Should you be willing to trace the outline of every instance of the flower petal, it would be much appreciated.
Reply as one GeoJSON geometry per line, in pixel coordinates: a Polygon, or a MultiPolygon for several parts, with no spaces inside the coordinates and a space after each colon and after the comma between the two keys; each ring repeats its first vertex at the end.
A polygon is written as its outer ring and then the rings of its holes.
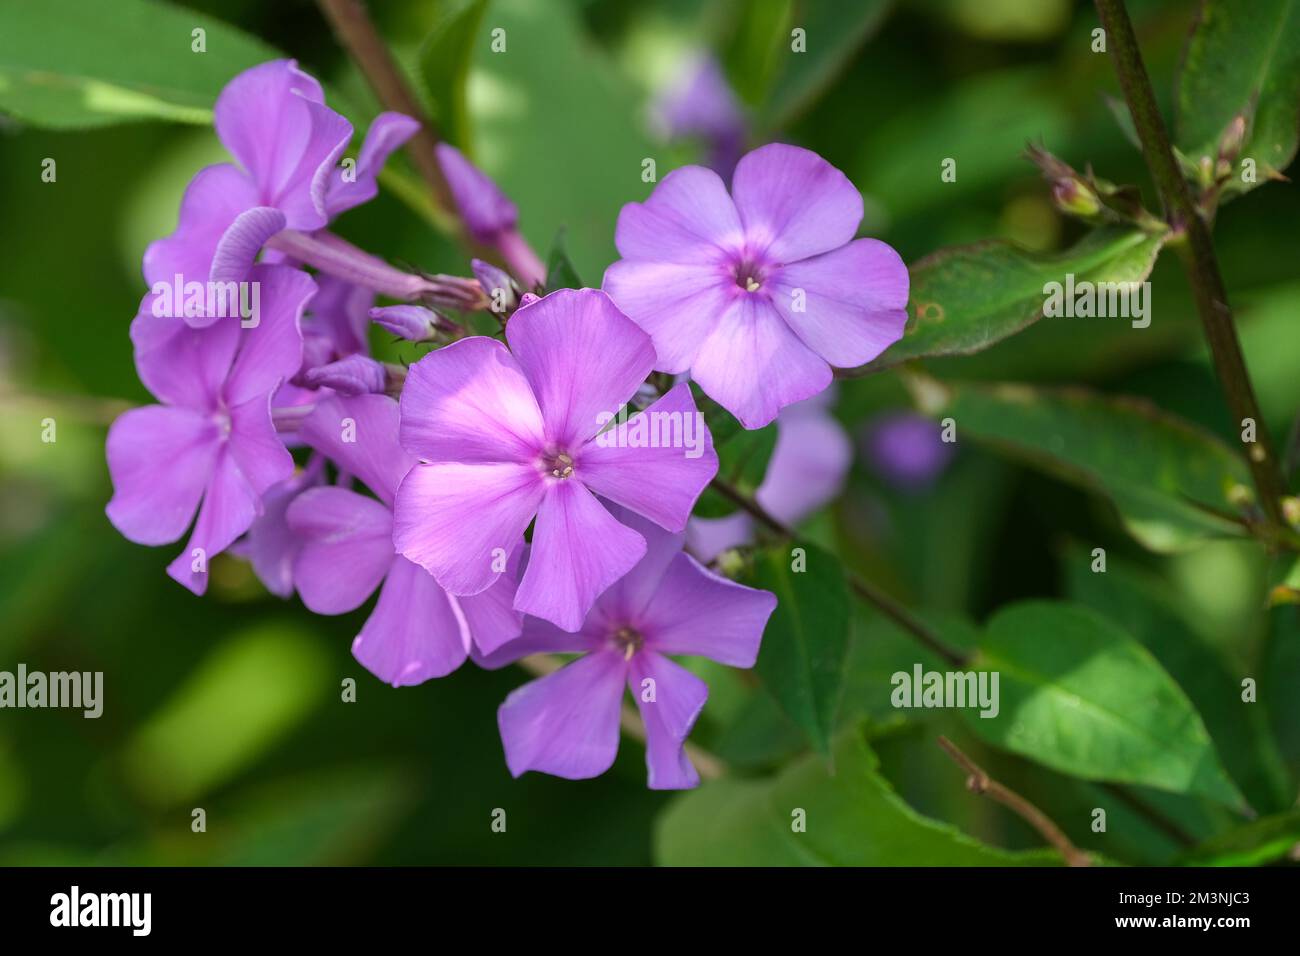
{"type": "Polygon", "coordinates": [[[623,259],[612,264],[605,273],[602,286],[619,308],[651,337],[657,354],[656,369],[674,374],[684,372],[690,367],[704,340],[733,299],[730,288],[735,286],[734,280],[716,266],[632,259],[623,259]]]}
{"type": "Polygon", "coordinates": [[[830,414],[811,410],[791,415],[783,414],[777,420],[777,438],[765,476],[755,496],[759,504],[784,523],[797,524],[837,496],[841,490],[852,463],[853,446],[843,427],[830,414]]]}
{"type": "Polygon", "coordinates": [[[773,290],[772,301],[789,326],[796,332],[805,344],[833,366],[853,367],[868,363],[902,336],[907,317],[909,273],[895,249],[875,239],[861,239],[822,255],[791,264],[777,271],[768,281],[773,290]],[[802,310],[795,312],[796,290],[802,290],[802,310]]]}
{"type": "Polygon", "coordinates": [[[505,463],[469,464],[445,462],[413,466],[401,483],[395,501],[394,541],[398,551],[433,574],[448,592],[459,596],[479,594],[496,582],[541,503],[544,491],[541,477],[534,466],[505,463]]]}
{"type": "Polygon", "coordinates": [[[210,412],[219,406],[224,385],[239,344],[239,320],[223,320],[203,328],[193,328],[180,318],[173,316],[167,295],[152,293],[144,298],[130,329],[137,371],[146,387],[162,402],[210,412]]]}
{"type": "Polygon", "coordinates": [[[650,337],[619,311],[607,294],[596,289],[562,289],[518,310],[511,318],[506,333],[513,355],[529,382],[541,410],[547,440],[572,452],[596,433],[635,392],[655,366],[656,356],[650,337]]]}
{"type": "Polygon", "coordinates": [[[318,459],[304,471],[270,488],[262,497],[262,513],[253,523],[243,538],[230,548],[230,552],[248,560],[256,575],[270,593],[286,599],[294,594],[293,566],[302,546],[302,538],[288,525],[287,510],[299,493],[320,483],[323,459],[318,459]]]}
{"type": "Polygon", "coordinates": [[[732,195],[744,226],[749,249],[773,263],[788,263],[840,247],[852,239],[863,216],[862,196],[845,175],[813,151],[776,142],[753,150],[738,162],[733,178],[732,195]]]}
{"type": "Polygon", "coordinates": [[[468,629],[471,641],[471,650],[490,655],[503,645],[519,637],[522,628],[523,616],[513,607],[519,576],[519,567],[524,548],[521,541],[509,558],[506,570],[493,585],[476,595],[452,598],[452,603],[457,606],[468,629]]]}
{"type": "Polygon", "coordinates": [[[260,505],[259,496],[250,486],[227,447],[218,457],[213,474],[206,488],[198,518],[185,550],[167,566],[167,574],[198,596],[205,594],[211,561],[247,531],[258,514],[260,505]]]}
{"type": "MultiPolygon", "coordinates": [[[[225,400],[231,405],[241,404],[253,398],[268,395],[297,372],[302,362],[303,341],[301,329],[302,314],[317,286],[310,276],[296,269],[280,265],[259,265],[251,272],[252,280],[259,291],[254,325],[245,326],[240,322],[240,345],[224,389],[225,400]]],[[[223,318],[222,323],[235,321],[223,318]]]]}
{"type": "Polygon", "coordinates": [[[473,237],[481,243],[492,244],[498,233],[515,227],[518,217],[517,208],[500,189],[493,180],[475,166],[457,148],[440,142],[435,149],[438,161],[462,220],[473,237]]]}
{"type": "Polygon", "coordinates": [[[259,497],[276,484],[292,476],[294,469],[293,458],[276,432],[270,415],[270,395],[230,408],[230,435],[226,448],[254,493],[259,497]]]}
{"type": "Polygon", "coordinates": [[[549,622],[536,617],[524,616],[519,636],[502,644],[491,652],[484,652],[471,647],[471,654],[479,666],[492,670],[501,668],[533,654],[554,654],[587,652],[598,650],[603,646],[603,631],[597,634],[598,628],[588,626],[577,632],[564,631],[549,622]]]}
{"type": "Polygon", "coordinates": [[[416,461],[404,451],[399,442],[399,405],[386,395],[333,396],[322,399],[300,425],[299,435],[306,443],[333,461],[342,469],[359,479],[387,505],[391,508],[401,481],[416,461]]]}
{"type": "Polygon", "coordinates": [[[555,672],[514,690],[498,710],[498,724],[509,770],[516,778],[531,769],[568,779],[584,779],[598,776],[611,766],[617,754],[619,734],[619,713],[627,664],[619,654],[608,651],[588,654],[555,672]]]}
{"type": "Polygon", "coordinates": [[[672,532],[682,531],[700,494],[718,472],[718,460],[703,414],[697,410],[688,383],[679,383],[648,408],[614,428],[600,434],[583,448],[575,467],[577,476],[593,491],[648,518],[672,532]]]}
{"type": "Polygon", "coordinates": [[[692,517],[688,523],[686,534],[686,549],[703,563],[709,563],[724,551],[747,544],[753,540],[753,527],[752,518],[742,510],[720,518],[692,517]]]}
{"type": "Polygon", "coordinates": [[[668,567],[683,547],[685,535],[670,533],[654,522],[626,508],[605,502],[607,508],[617,521],[641,535],[646,543],[646,551],[640,561],[602,594],[584,626],[584,631],[604,638],[630,621],[636,620],[659,588],[668,567]]]}
{"type": "Polygon", "coordinates": [[[658,184],[644,203],[628,203],[620,210],[615,239],[619,254],[625,258],[689,264],[718,264],[732,251],[741,248],[745,239],[743,226],[736,207],[719,176],[711,170],[700,166],[686,166],[671,172],[658,184]]]}
{"type": "MultiPolygon", "coordinates": [[[[255,206],[241,212],[222,235],[213,254],[209,279],[210,283],[242,282],[249,281],[253,268],[266,241],[286,227],[286,216],[277,208],[266,206],[255,206]]],[[[221,315],[203,315],[197,319],[186,318],[191,324],[198,326],[210,324],[221,315]]]]}
{"type": "Polygon", "coordinates": [[[547,491],[538,511],[529,561],[514,602],[518,610],[549,621],[566,630],[579,631],[598,596],[639,561],[647,548],[641,535],[618,522],[580,482],[571,479],[553,482],[547,491]]]}
{"type": "Polygon", "coordinates": [[[744,586],[709,571],[688,555],[682,552],[670,564],[658,590],[638,621],[647,648],[662,653],[704,656],[727,665],[746,668],[754,666],[764,628],[777,603],[774,594],[744,586]]]}
{"type": "Polygon", "coordinates": [[[153,405],[129,410],[115,420],[108,433],[106,455],[115,493],[105,509],[110,522],[128,539],[139,544],[158,545],[177,540],[190,524],[214,468],[220,447],[220,430],[210,418],[187,409],[153,405]]]}
{"type": "MultiPolygon", "coordinates": [[[[206,167],[197,173],[187,187],[180,204],[177,228],[171,235],[149,244],[143,258],[143,271],[146,282],[152,289],[159,283],[173,286],[179,273],[182,286],[187,282],[207,282],[218,243],[232,222],[244,211],[260,204],[256,185],[239,169],[228,162],[206,167]]],[[[183,315],[179,308],[170,313],[176,317],[183,315]]]]}
{"type": "Polygon", "coordinates": [[[400,147],[418,131],[420,124],[412,118],[397,112],[383,112],[372,121],[367,131],[355,165],[353,181],[344,181],[342,168],[333,171],[329,178],[325,201],[326,211],[330,218],[372,199],[378,192],[377,176],[393,151],[400,147]]]}
{"type": "Polygon", "coordinates": [[[401,395],[401,444],[411,454],[430,461],[493,462],[520,462],[533,460],[544,446],[542,416],[523,371],[503,343],[484,337],[469,337],[430,353],[410,368],[401,395]]]}
{"type": "Polygon", "coordinates": [[[762,428],[774,419],[781,408],[820,392],[832,382],[831,370],[826,362],[805,346],[785,323],[770,302],[760,295],[748,295],[737,299],[703,344],[691,370],[691,375],[708,395],[726,408],[748,429],[762,428]]]}
{"type": "Polygon", "coordinates": [[[343,488],[327,486],[310,489],[294,499],[287,512],[288,527],[303,541],[292,570],[294,579],[304,604],[315,613],[327,615],[341,614],[355,609],[373,593],[393,565],[395,551],[392,540],[392,518],[388,508],[379,502],[343,488]]]}
{"type": "Polygon", "coordinates": [[[463,663],[468,653],[468,638],[448,596],[424,569],[397,555],[392,562],[375,608],[352,645],[353,654],[359,662],[375,675],[393,686],[410,686],[451,673],[463,663]]]}
{"type": "Polygon", "coordinates": [[[676,663],[656,653],[643,651],[634,655],[629,666],[628,685],[642,716],[646,730],[646,757],[649,789],[687,789],[698,786],[700,778],[684,751],[684,744],[708,698],[708,688],[704,681],[676,663]]]}

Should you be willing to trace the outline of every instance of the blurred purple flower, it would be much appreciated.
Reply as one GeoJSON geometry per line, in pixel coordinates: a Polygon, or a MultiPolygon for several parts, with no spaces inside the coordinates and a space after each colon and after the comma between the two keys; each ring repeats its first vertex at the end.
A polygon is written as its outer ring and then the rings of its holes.
{"type": "Polygon", "coordinates": [[[488,337],[465,338],[426,356],[410,369],[401,398],[401,441],[406,450],[424,461],[408,474],[397,494],[394,537],[399,552],[428,569],[451,594],[472,596],[490,585],[536,515],[531,558],[515,599],[516,609],[577,631],[597,597],[642,558],[646,546],[643,537],[614,518],[596,494],[624,506],[672,531],[682,530],[700,493],[717,471],[717,456],[686,384],[675,387],[643,414],[665,416],[697,431],[698,447],[632,447],[627,431],[635,419],[594,440],[604,424],[637,391],[655,363],[652,343],[600,290],[560,290],[517,310],[505,332],[510,348],[488,337]]]}
{"type": "Polygon", "coordinates": [[[461,666],[472,648],[487,655],[520,633],[520,616],[513,610],[514,576],[508,568],[490,587],[475,596],[455,598],[445,592],[427,571],[396,553],[393,543],[392,503],[400,482],[416,461],[400,447],[398,403],[382,395],[364,395],[349,398],[331,397],[320,402],[301,424],[301,435],[309,445],[365,484],[376,495],[375,499],[336,485],[311,488],[295,497],[287,510],[287,526],[302,541],[293,563],[293,579],[305,605],[315,613],[331,615],[355,610],[382,584],[378,602],[353,643],[353,655],[366,668],[392,686],[411,685],[448,674],[461,666]]]}
{"type": "Polygon", "coordinates": [[[517,777],[530,769],[573,780],[594,777],[609,769],[617,755],[621,704],[625,685],[633,693],[645,724],[648,783],[652,789],[682,789],[697,786],[700,779],[683,746],[708,696],[707,684],[664,654],[699,655],[733,667],[753,667],[766,623],[776,605],[775,596],[714,575],[681,550],[683,536],[671,534],[637,516],[615,508],[616,519],[635,529],[646,541],[645,557],[600,597],[577,633],[566,633],[543,620],[526,616],[521,636],[481,662],[496,668],[533,653],[583,653],[582,657],[555,672],[514,690],[498,710],[498,723],[510,772],[517,777]]]}
{"type": "Polygon", "coordinates": [[[250,329],[227,317],[204,329],[194,329],[177,319],[154,315],[152,294],[146,296],[130,329],[142,383],[163,403],[129,410],[114,422],[107,437],[107,460],[115,492],[105,511],[113,524],[129,541],[157,546],[177,540],[199,512],[187,549],[168,566],[168,574],[198,595],[206,591],[208,563],[247,530],[263,509],[262,494],[294,473],[293,460],[274,430],[270,398],[280,383],[298,370],[302,357],[301,315],[316,286],[307,274],[282,266],[258,265],[252,276],[262,287],[260,323],[250,329]]]}
{"type": "Polygon", "coordinates": [[[874,471],[890,485],[904,491],[923,490],[933,483],[947,466],[954,453],[953,445],[942,441],[940,425],[929,418],[907,412],[882,415],[869,425],[864,434],[863,445],[866,459],[874,471]]]}
{"type": "Polygon", "coordinates": [[[605,272],[604,287],[621,309],[651,335],[658,354],[656,369],[675,374],[688,371],[703,390],[751,429],[769,424],[780,409],[824,390],[831,382],[831,366],[854,367],[869,361],[903,335],[909,284],[907,269],[895,250],[877,239],[852,240],[863,213],[862,196],[844,175],[811,150],[774,143],[748,153],[737,166],[730,196],[717,174],[698,165],[681,168],[665,176],[645,203],[627,203],[620,213],[615,239],[622,258],[605,272]]]}
{"type": "Polygon", "coordinates": [[[697,138],[708,144],[710,153],[707,165],[725,180],[729,179],[742,152],[746,138],[746,121],[738,99],[728,83],[716,58],[706,54],[692,58],[678,74],[677,81],[665,89],[652,105],[652,117],[668,139],[697,138]]]}

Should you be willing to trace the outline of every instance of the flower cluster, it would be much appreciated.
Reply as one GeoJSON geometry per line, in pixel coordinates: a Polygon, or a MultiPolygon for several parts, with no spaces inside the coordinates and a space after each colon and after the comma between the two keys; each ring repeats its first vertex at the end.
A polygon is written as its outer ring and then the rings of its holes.
{"type": "Polygon", "coordinates": [[[467,232],[499,261],[472,263],[473,278],[407,273],[330,232],[335,216],[374,197],[383,163],[418,127],[409,117],[384,113],[371,125],[355,160],[343,156],[354,130],[293,61],[265,63],[233,78],[216,103],[215,130],[235,161],[200,170],[184,193],[175,233],[148,246],[142,269],[150,287],[130,328],[137,371],[158,403],[126,412],[110,428],[106,453],[114,490],[107,517],[130,541],[159,546],[190,536],[167,573],[201,596],[212,559],[225,551],[244,557],[269,590],[327,616],[354,610],[379,593],[352,647],[358,662],[393,686],[449,675],[469,658],[489,669],[541,652],[582,656],[511,694],[497,713],[508,768],[582,779],[606,771],[615,757],[625,685],[644,718],[649,786],[680,789],[699,782],[683,748],[708,694],[703,681],[666,655],[703,656],[734,667],[752,667],[775,598],[714,573],[691,510],[718,470],[718,458],[685,374],[748,428],[765,426],[784,406],[778,450],[762,494],[792,502],[772,505],[794,520],[836,493],[850,454],[815,397],[830,384],[830,365],[861,365],[901,335],[908,275],[896,252],[873,239],[852,240],[863,210],[860,195],[840,172],[810,151],[780,144],[762,147],[739,160],[730,196],[717,174],[697,166],[677,170],[619,217],[616,242],[623,257],[605,275],[604,288],[546,290],[540,261],[518,231],[516,206],[462,154],[444,145],[437,155],[467,232]],[[370,323],[432,348],[408,370],[369,355],[370,323]],[[502,320],[500,336],[470,335],[467,316],[489,308],[502,320]],[[657,371],[681,376],[669,388],[657,371]]]}

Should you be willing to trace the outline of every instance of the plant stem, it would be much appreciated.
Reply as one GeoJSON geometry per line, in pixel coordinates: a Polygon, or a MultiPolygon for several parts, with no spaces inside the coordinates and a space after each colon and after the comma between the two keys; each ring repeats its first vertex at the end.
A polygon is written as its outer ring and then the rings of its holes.
{"type": "Polygon", "coordinates": [[[1256,439],[1246,456],[1264,513],[1273,525],[1283,525],[1280,500],[1286,491],[1274,449],[1259,409],[1240,346],[1208,225],[1199,212],[1172,149],[1123,0],[1094,0],[1106,34],[1118,77],[1141,143],[1144,157],[1159,191],[1166,216],[1174,231],[1185,231],[1187,243],[1181,254],[1220,383],[1239,428],[1246,418],[1255,422],[1256,439]]]}
{"type": "Polygon", "coordinates": [[[420,127],[405,147],[419,173],[428,186],[437,205],[444,210],[455,210],[449,191],[436,157],[435,149],[439,138],[436,128],[425,114],[384,41],[375,28],[361,0],[317,0],[318,5],[341,44],[355,61],[384,109],[405,114],[419,121],[420,127]]]}
{"type": "MultiPolygon", "coordinates": [[[[725,763],[715,755],[687,741],[684,745],[685,752],[703,780],[717,779],[726,773],[725,763]]],[[[564,666],[564,662],[554,654],[537,654],[520,659],[517,663],[521,668],[538,677],[546,676],[564,666]]],[[[625,735],[644,743],[646,739],[644,724],[635,706],[624,701],[620,713],[621,729],[625,735]]]]}
{"type": "MultiPolygon", "coordinates": [[[[846,576],[851,589],[862,599],[875,607],[890,618],[925,647],[954,667],[959,667],[968,663],[966,655],[948,645],[929,628],[887,594],[865,580],[846,570],[846,576]]],[[[715,478],[711,484],[713,489],[746,512],[775,534],[790,541],[798,541],[798,536],[794,531],[772,515],[757,502],[745,495],[722,479],[715,478]]]]}
{"type": "Polygon", "coordinates": [[[938,739],[938,743],[960,767],[968,773],[967,788],[976,794],[982,794],[1012,810],[1029,824],[1060,853],[1068,865],[1074,867],[1089,867],[1092,861],[1089,855],[1075,847],[1066,835],[1049,817],[1023,797],[991,778],[988,774],[946,737],[941,735],[938,739]]]}

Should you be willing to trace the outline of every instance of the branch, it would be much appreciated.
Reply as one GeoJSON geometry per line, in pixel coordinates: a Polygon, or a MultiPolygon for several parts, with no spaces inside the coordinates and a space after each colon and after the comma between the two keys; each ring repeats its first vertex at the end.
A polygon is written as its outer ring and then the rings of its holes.
{"type": "Polygon", "coordinates": [[[1010,809],[1023,819],[1060,853],[1068,865],[1074,867],[1091,866],[1091,858],[1086,852],[1079,850],[1056,824],[1034,805],[992,778],[945,736],[939,735],[938,743],[960,767],[968,773],[967,788],[975,793],[984,795],[1010,809]]]}
{"type": "Polygon", "coordinates": [[[1131,23],[1122,0],[1094,0],[1108,38],[1118,78],[1142,145],[1143,154],[1159,191],[1166,215],[1173,230],[1185,230],[1187,245],[1180,250],[1221,387],[1239,426],[1247,417],[1256,423],[1256,439],[1246,456],[1262,508],[1272,525],[1285,526],[1279,502],[1286,491],[1274,449],[1263,420],[1244,361],[1208,226],[1200,214],[1172,150],[1131,23]]]}
{"type": "MultiPolygon", "coordinates": [[[[846,569],[847,580],[854,593],[890,618],[925,647],[954,667],[960,667],[968,662],[965,654],[949,646],[928,627],[886,593],[846,569]]],[[[799,540],[795,532],[772,515],[757,502],[745,495],[721,478],[715,478],[710,485],[713,489],[746,512],[779,537],[792,541],[799,540]]]]}
{"type": "MultiPolygon", "coordinates": [[[[687,741],[684,745],[685,751],[703,780],[717,779],[726,773],[726,765],[719,757],[687,741]]],[[[558,656],[550,654],[536,654],[521,659],[515,663],[537,677],[545,676],[563,667],[564,663],[558,656]]],[[[645,744],[646,738],[644,724],[635,706],[624,701],[620,713],[621,729],[625,735],[645,744]]]]}

